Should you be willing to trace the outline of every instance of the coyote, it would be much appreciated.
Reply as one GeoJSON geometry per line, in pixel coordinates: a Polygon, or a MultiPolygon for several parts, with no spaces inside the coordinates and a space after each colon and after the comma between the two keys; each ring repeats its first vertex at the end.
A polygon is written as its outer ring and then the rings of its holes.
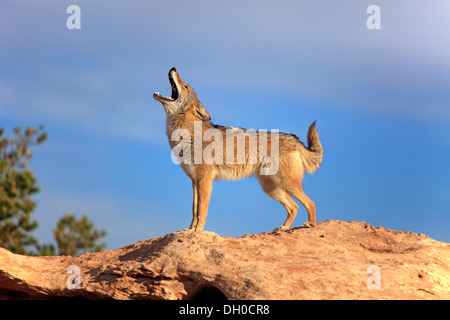
{"type": "Polygon", "coordinates": [[[323,150],[314,121],[311,125],[307,135],[307,147],[294,135],[290,134],[244,130],[240,128],[220,126],[210,122],[211,117],[199,100],[191,87],[182,81],[176,69],[171,68],[168,75],[172,91],[170,97],[164,96],[157,92],[152,95],[154,99],[161,102],[166,112],[166,131],[170,146],[185,173],[191,178],[193,190],[193,217],[189,228],[198,231],[202,231],[205,225],[212,186],[214,180],[233,180],[253,176],[257,177],[262,188],[266,194],[282,204],[287,211],[287,217],[283,225],[274,230],[282,230],[289,229],[298,212],[298,205],[292,200],[290,195],[301,202],[308,212],[308,221],[303,226],[312,227],[316,224],[315,205],[304,192],[301,185],[304,172],[313,173],[318,169],[322,160],[323,150]],[[236,145],[233,140],[239,140],[236,145]]]}

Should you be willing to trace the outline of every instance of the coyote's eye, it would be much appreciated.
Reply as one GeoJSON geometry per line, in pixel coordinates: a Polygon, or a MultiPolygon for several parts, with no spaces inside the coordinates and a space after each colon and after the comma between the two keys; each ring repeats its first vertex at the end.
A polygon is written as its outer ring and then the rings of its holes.
{"type": "Polygon", "coordinates": [[[189,87],[186,85],[184,85],[187,90],[189,90],[189,87]]]}

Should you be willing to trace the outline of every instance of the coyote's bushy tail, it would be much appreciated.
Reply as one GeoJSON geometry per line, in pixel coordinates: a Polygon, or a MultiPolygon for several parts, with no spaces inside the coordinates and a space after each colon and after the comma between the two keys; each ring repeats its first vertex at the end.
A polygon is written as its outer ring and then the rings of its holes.
{"type": "Polygon", "coordinates": [[[322,162],[323,152],[322,146],[320,141],[316,127],[315,122],[313,122],[310,127],[308,131],[307,137],[307,141],[308,147],[302,145],[301,150],[301,157],[303,165],[305,172],[309,173],[313,173],[319,168],[319,164],[322,162]]]}

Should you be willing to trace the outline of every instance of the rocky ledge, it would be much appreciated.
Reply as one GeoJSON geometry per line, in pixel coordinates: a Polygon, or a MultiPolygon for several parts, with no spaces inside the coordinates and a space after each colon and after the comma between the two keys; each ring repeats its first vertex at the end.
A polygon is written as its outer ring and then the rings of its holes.
{"type": "Polygon", "coordinates": [[[434,240],[424,235],[390,230],[381,227],[375,228],[364,222],[348,222],[329,220],[318,224],[315,228],[294,228],[289,230],[250,235],[234,238],[220,236],[212,232],[179,231],[162,237],[141,241],[120,249],[74,256],[35,257],[16,255],[0,247],[0,299],[53,299],[76,298],[99,299],[318,299],[450,299],[450,244],[434,240]]]}

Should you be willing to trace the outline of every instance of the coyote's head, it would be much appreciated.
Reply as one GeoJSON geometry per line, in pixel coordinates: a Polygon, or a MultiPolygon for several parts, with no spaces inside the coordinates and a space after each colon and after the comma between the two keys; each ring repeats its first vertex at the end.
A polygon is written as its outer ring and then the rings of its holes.
{"type": "Polygon", "coordinates": [[[192,112],[197,117],[202,120],[207,121],[211,119],[210,116],[198,99],[193,89],[188,85],[182,81],[176,69],[171,68],[168,75],[171,86],[172,92],[170,97],[164,96],[156,92],[152,95],[154,99],[161,102],[165,109],[167,117],[176,115],[180,113],[192,112]]]}

